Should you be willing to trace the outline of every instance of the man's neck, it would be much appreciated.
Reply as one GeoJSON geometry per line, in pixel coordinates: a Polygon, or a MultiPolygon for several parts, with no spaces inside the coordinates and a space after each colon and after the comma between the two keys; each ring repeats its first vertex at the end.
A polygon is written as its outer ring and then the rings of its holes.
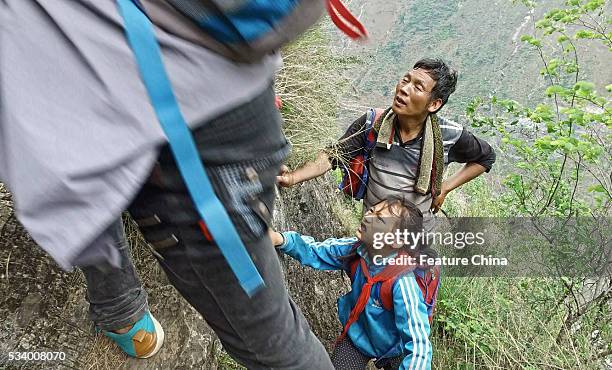
{"type": "Polygon", "coordinates": [[[428,116],[428,114],[417,117],[397,116],[398,122],[398,130],[403,142],[411,140],[415,138],[420,134],[428,116]]]}

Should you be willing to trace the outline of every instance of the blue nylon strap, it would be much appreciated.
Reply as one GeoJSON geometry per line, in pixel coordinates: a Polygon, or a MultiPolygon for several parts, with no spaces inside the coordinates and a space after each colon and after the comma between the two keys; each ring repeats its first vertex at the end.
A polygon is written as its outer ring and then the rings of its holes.
{"type": "Polygon", "coordinates": [[[117,0],[125,25],[125,31],[138,65],[141,76],[158,119],[167,137],[178,167],[183,177],[197,210],[245,292],[251,297],[259,288],[264,286],[263,280],[256,268],[229,217],[227,212],[215,194],[200,158],[191,133],[181,113],[163,64],[160,50],[150,21],[132,0],[117,0]]]}
{"type": "MultiPolygon", "coordinates": [[[[295,0],[251,0],[234,10],[226,13],[220,16],[216,15],[212,15],[201,19],[196,19],[199,26],[216,39],[222,42],[252,42],[270,32],[299,5],[299,1],[295,0]]],[[[187,2],[190,8],[194,7],[193,0],[187,0],[179,1],[175,0],[172,4],[181,9],[181,4],[187,2]]]]}

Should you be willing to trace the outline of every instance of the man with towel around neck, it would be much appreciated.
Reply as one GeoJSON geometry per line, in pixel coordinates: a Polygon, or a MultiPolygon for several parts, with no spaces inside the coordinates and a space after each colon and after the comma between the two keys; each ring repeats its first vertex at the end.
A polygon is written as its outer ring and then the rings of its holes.
{"type": "MultiPolygon", "coordinates": [[[[399,195],[417,205],[425,217],[424,227],[427,232],[434,228],[433,215],[439,210],[449,192],[490,170],[495,160],[495,154],[488,142],[476,137],[461,125],[437,116],[437,112],[444,106],[455,89],[457,80],[457,72],[441,60],[425,58],[419,61],[398,82],[391,107],[376,115],[383,122],[373,127],[378,128],[377,143],[368,156],[367,163],[369,174],[363,205],[364,212],[390,195],[399,195]],[[443,171],[450,162],[466,163],[464,167],[443,182],[443,171]]],[[[365,114],[350,125],[346,132],[335,145],[321,152],[316,159],[291,172],[287,168],[276,178],[279,185],[289,187],[321,175],[330,170],[346,164],[355,156],[363,152],[366,142],[365,134],[367,115],[365,114]]]]}

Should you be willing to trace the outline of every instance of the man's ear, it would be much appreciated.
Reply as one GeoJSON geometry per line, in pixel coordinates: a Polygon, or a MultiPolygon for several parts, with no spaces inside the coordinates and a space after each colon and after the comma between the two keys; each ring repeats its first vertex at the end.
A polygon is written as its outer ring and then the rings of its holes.
{"type": "Polygon", "coordinates": [[[431,113],[438,111],[441,107],[442,105],[442,101],[439,97],[431,102],[428,108],[428,111],[431,113]]]}

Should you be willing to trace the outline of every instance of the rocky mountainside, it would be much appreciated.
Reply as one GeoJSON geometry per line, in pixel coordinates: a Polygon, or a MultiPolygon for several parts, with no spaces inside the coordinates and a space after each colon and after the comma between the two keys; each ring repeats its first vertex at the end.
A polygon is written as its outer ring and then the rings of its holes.
{"type": "MultiPolygon", "coordinates": [[[[2,187],[0,212],[0,368],[30,368],[147,369],[187,368],[226,369],[237,368],[236,364],[224,353],[215,335],[198,313],[187,304],[168,282],[154,258],[139,240],[133,227],[128,222],[127,231],[134,248],[133,253],[135,263],[149,294],[150,308],[165,328],[166,342],[159,354],[146,361],[129,359],[113,346],[104,336],[96,335],[88,318],[84,279],[79,271],[63,272],[33,241],[12,214],[10,194],[2,187]],[[48,351],[65,353],[65,361],[52,362],[8,362],[7,354],[12,351],[48,351]]],[[[314,331],[329,349],[340,329],[336,316],[335,300],[339,293],[347,288],[348,284],[340,273],[318,272],[303,267],[281,256],[286,272],[288,286],[293,298],[303,310],[314,331]]],[[[332,219],[332,206],[337,203],[332,186],[328,181],[320,179],[290,190],[281,190],[275,213],[275,223],[278,230],[295,230],[317,237],[341,236],[343,229],[342,225],[332,219]]]]}

